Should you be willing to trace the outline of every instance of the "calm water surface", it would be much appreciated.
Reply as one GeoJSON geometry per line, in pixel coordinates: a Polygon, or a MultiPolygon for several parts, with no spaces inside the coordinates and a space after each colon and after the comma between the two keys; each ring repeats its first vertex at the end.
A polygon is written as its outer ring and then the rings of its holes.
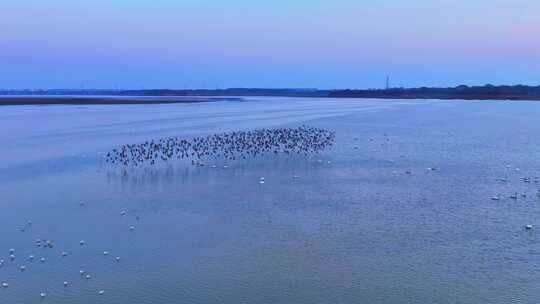
{"type": "Polygon", "coordinates": [[[130,303],[134,304],[205,303],[538,303],[540,299],[540,201],[536,195],[540,173],[540,103],[528,102],[490,102],[392,101],[267,98],[255,98],[242,102],[233,101],[196,104],[133,106],[18,106],[0,108],[0,233],[0,258],[7,260],[0,270],[0,281],[10,285],[0,290],[0,303],[130,303]],[[120,145],[171,136],[191,137],[225,131],[254,129],[262,127],[292,127],[305,124],[337,131],[335,148],[312,158],[275,156],[230,164],[229,168],[192,167],[181,162],[122,172],[103,163],[103,153],[120,145]],[[34,243],[36,238],[54,240],[54,249],[37,248],[34,243]],[[92,274],[91,280],[81,278],[79,269],[92,274]],[[9,248],[15,249],[15,261],[9,260],[9,248]],[[536,224],[536,229],[525,230],[525,224],[536,224]],[[266,183],[259,185],[259,177],[265,177],[266,183]],[[508,198],[518,191],[518,200],[508,198]],[[33,263],[27,256],[36,255],[33,263]],[[40,300],[41,291],[48,295],[40,300]]]}

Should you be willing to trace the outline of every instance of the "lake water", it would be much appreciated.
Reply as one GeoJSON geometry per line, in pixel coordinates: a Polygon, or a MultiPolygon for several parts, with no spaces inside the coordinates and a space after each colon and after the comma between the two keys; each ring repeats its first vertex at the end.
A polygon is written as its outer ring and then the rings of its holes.
{"type": "Polygon", "coordinates": [[[81,106],[8,106],[0,108],[0,257],[6,261],[0,269],[0,281],[10,285],[0,289],[0,303],[20,304],[43,303],[124,303],[139,304],[202,303],[538,303],[540,299],[540,200],[537,196],[540,173],[540,102],[391,101],[276,98],[249,98],[244,101],[165,105],[81,106]],[[233,163],[227,168],[194,167],[180,162],[123,172],[103,163],[103,153],[121,145],[172,136],[190,137],[228,131],[275,127],[294,127],[304,124],[336,131],[336,143],[332,149],[320,155],[308,157],[275,156],[233,163]],[[36,239],[54,240],[54,247],[45,249],[34,244],[36,239]],[[93,276],[88,280],[79,275],[81,269],[93,276]],[[11,262],[9,248],[15,249],[15,259],[11,262]],[[265,185],[259,185],[259,177],[265,177],[265,185]],[[524,229],[527,224],[535,224],[535,229],[524,229]]]}

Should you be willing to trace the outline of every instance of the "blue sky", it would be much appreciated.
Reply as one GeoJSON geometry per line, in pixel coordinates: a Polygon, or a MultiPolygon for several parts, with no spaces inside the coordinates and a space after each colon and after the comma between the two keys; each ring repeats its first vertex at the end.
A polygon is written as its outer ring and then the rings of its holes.
{"type": "Polygon", "coordinates": [[[540,0],[370,0],[277,0],[269,1],[227,0],[153,0],[108,0],[3,0],[0,6],[0,88],[196,88],[239,87],[370,88],[383,87],[385,75],[390,74],[394,86],[451,86],[459,84],[509,83],[540,84],[540,0]]]}

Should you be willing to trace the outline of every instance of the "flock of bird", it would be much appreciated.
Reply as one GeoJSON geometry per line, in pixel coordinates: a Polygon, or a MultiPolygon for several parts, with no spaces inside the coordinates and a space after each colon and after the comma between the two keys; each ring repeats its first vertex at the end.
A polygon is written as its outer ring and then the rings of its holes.
{"type": "MultiPolygon", "coordinates": [[[[506,199],[510,200],[515,201],[526,199],[531,197],[537,199],[535,200],[540,200],[540,189],[537,188],[540,187],[540,177],[533,177],[521,176],[519,179],[525,184],[530,186],[533,185],[536,189],[532,195],[530,191],[526,192],[519,192],[515,191],[508,195],[504,195],[500,194],[489,197],[493,201],[500,201],[506,199]]],[[[512,165],[506,165],[506,169],[510,171],[508,172],[520,173],[521,169],[512,165]]],[[[495,181],[505,183],[509,183],[511,178],[505,177],[497,178],[496,177],[495,181]]],[[[390,143],[390,139],[385,132],[383,143],[379,146],[383,147],[390,143]]],[[[527,224],[524,226],[525,230],[532,230],[536,227],[532,224],[527,224]]],[[[438,168],[432,167],[428,167],[426,171],[438,171],[438,168]]],[[[405,170],[405,174],[409,176],[413,174],[413,171],[409,170],[405,170]]],[[[359,149],[359,145],[354,145],[353,147],[354,151],[359,149]]],[[[395,170],[391,174],[397,175],[399,171],[395,170]]],[[[355,142],[359,140],[358,136],[353,138],[355,142]]],[[[389,162],[394,163],[394,160],[389,160],[389,162]]],[[[374,150],[371,152],[378,152],[378,150],[374,150]]],[[[374,139],[369,139],[370,143],[374,139]]],[[[404,155],[400,155],[400,157],[404,157],[404,155]]]]}
{"type": "MultiPolygon", "coordinates": [[[[508,195],[503,195],[499,194],[491,197],[491,201],[499,201],[507,199],[514,201],[522,200],[530,198],[532,196],[536,198],[536,200],[540,200],[540,189],[537,189],[534,194],[532,194],[525,192],[521,192],[515,191],[508,195]]],[[[540,177],[521,177],[520,179],[524,184],[529,185],[535,185],[536,189],[540,184],[540,177]]],[[[510,178],[504,177],[502,178],[497,178],[496,181],[503,183],[508,183],[510,178]]],[[[522,171],[517,167],[515,168],[511,165],[507,165],[506,168],[508,169],[512,169],[516,172],[522,171]]],[[[526,230],[532,230],[535,226],[531,224],[528,224],[524,226],[526,230]]]]}
{"type": "Polygon", "coordinates": [[[204,166],[204,160],[215,160],[223,159],[227,161],[246,159],[273,153],[297,154],[304,155],[320,152],[334,145],[335,133],[328,130],[306,126],[301,126],[297,128],[285,128],[263,129],[248,131],[240,131],[217,134],[204,137],[196,137],[190,140],[174,137],[153,141],[148,141],[138,144],[124,145],[107,153],[105,159],[106,163],[127,166],[140,166],[146,164],[154,164],[175,159],[188,159],[195,165],[204,166]]]}
{"type": "MultiPolygon", "coordinates": [[[[39,261],[43,265],[46,261],[45,257],[36,258],[37,255],[31,254],[25,259],[17,256],[17,251],[11,247],[8,252],[9,255],[7,259],[0,258],[0,269],[7,267],[7,264],[15,264],[22,260],[28,263],[35,263],[39,261]]],[[[35,239],[33,248],[52,249],[56,246],[54,240],[39,239],[35,239]]],[[[82,280],[91,280],[92,276],[89,271],[79,270],[79,274],[82,280]]],[[[32,221],[28,221],[21,229],[22,233],[33,225],[32,221]]],[[[0,282],[0,289],[6,289],[10,287],[9,282],[0,282]]],[[[62,251],[57,254],[61,258],[66,258],[70,255],[66,251],[62,251]]],[[[25,263],[19,267],[20,272],[26,272],[28,269],[27,264],[25,263]]],[[[42,300],[46,298],[48,294],[44,291],[40,291],[39,296],[42,300]]],[[[63,281],[62,285],[67,289],[72,283],[68,281],[63,281]]],[[[79,244],[81,247],[86,246],[86,241],[80,239],[79,244]]],[[[121,261],[121,256],[115,256],[113,260],[117,263],[121,261]]],[[[97,295],[105,295],[105,290],[98,290],[97,295]]],[[[102,251],[103,256],[109,256],[109,251],[102,251]]],[[[122,210],[119,215],[126,216],[126,210],[122,210]]],[[[134,231],[136,226],[129,226],[129,231],[134,231]]],[[[86,204],[82,200],[79,204],[83,208],[86,204]]],[[[140,217],[136,215],[136,220],[139,221],[140,217]]]]}

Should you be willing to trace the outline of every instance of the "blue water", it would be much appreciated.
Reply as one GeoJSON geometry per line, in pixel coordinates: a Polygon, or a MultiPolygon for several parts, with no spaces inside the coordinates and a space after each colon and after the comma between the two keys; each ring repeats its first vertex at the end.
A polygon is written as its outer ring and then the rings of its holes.
{"type": "Polygon", "coordinates": [[[540,103],[530,102],[391,101],[274,98],[253,98],[243,102],[229,101],[201,104],[97,106],[12,106],[0,108],[0,211],[0,258],[7,260],[0,270],[0,281],[10,285],[0,289],[0,303],[374,303],[538,303],[540,297],[540,200],[536,197],[540,175],[540,103]],[[225,131],[254,129],[262,127],[293,127],[304,124],[336,131],[336,144],[332,150],[309,158],[277,156],[230,164],[229,168],[192,167],[181,162],[123,172],[103,163],[103,153],[120,145],[171,136],[191,137],[225,131]],[[35,247],[35,238],[54,240],[54,248],[35,247]],[[80,276],[79,269],[92,274],[90,281],[80,276]],[[9,260],[9,248],[15,249],[15,261],[9,260]],[[535,224],[535,229],[525,230],[526,224],[535,224]],[[265,177],[265,185],[259,185],[259,177],[265,177]],[[518,200],[509,198],[518,191],[518,200]]]}

